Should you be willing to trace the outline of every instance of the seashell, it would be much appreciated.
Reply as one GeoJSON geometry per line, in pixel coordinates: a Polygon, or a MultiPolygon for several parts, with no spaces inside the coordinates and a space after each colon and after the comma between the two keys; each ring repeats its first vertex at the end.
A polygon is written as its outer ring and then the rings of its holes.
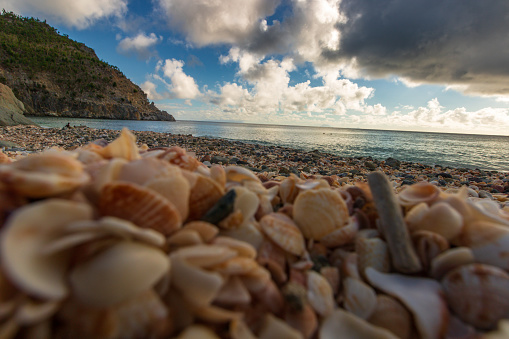
{"type": "Polygon", "coordinates": [[[234,203],[234,210],[241,210],[243,218],[243,223],[247,222],[252,219],[253,219],[255,214],[258,209],[260,200],[256,194],[245,188],[241,187],[234,188],[237,196],[234,203]]]}
{"type": "Polygon", "coordinates": [[[200,162],[195,158],[194,153],[190,152],[189,153],[184,149],[178,146],[174,146],[163,148],[163,152],[158,154],[157,158],[168,162],[171,164],[176,165],[181,168],[189,171],[193,171],[197,170],[202,166],[200,162]]]}
{"type": "Polygon", "coordinates": [[[108,161],[94,164],[91,166],[87,166],[86,170],[91,175],[91,183],[84,188],[84,192],[88,198],[91,202],[96,203],[99,199],[102,190],[105,185],[110,182],[117,180],[119,174],[121,169],[124,165],[128,163],[125,159],[119,158],[115,158],[108,161]]]}
{"type": "MultiPolygon", "coordinates": [[[[474,327],[465,323],[455,316],[451,314],[449,324],[446,335],[446,338],[450,338],[452,339],[456,338],[460,339],[461,338],[465,338],[469,339],[470,338],[474,339],[479,338],[479,334],[474,327]]],[[[486,339],[489,338],[485,335],[481,338],[486,339]]],[[[500,339],[508,337],[505,336],[500,339]]]]}
{"type": "Polygon", "coordinates": [[[397,337],[385,329],[372,325],[366,321],[342,309],[335,309],[323,322],[319,331],[319,338],[324,339],[337,339],[339,334],[343,338],[370,339],[396,339],[397,337]]]}
{"type": "Polygon", "coordinates": [[[300,193],[295,200],[293,212],[293,218],[301,230],[305,238],[318,240],[339,228],[343,227],[349,221],[348,211],[345,203],[337,191],[323,189],[310,190],[300,193]]]}
{"type": "Polygon", "coordinates": [[[152,180],[164,178],[171,178],[177,176],[182,176],[182,171],[178,166],[172,165],[166,162],[156,158],[143,158],[141,159],[127,162],[120,170],[116,180],[134,183],[139,185],[143,185],[152,180]]]}
{"type": "Polygon", "coordinates": [[[189,205],[190,187],[188,181],[181,175],[177,175],[170,178],[165,178],[150,180],[144,186],[158,193],[172,203],[176,208],[178,210],[182,220],[186,220],[189,212],[189,205]]]}
{"type": "Polygon", "coordinates": [[[71,155],[67,153],[54,151],[50,150],[45,152],[30,155],[14,162],[0,165],[0,183],[6,188],[22,196],[30,198],[39,198],[53,196],[64,193],[70,192],[86,184],[90,179],[89,175],[83,170],[82,164],[71,155]]]}
{"type": "Polygon", "coordinates": [[[141,159],[136,143],[136,137],[127,128],[123,128],[121,132],[119,137],[105,147],[96,150],[96,152],[102,156],[107,159],[114,158],[122,158],[130,161],[132,160],[141,159]]]}
{"type": "Polygon", "coordinates": [[[329,248],[340,247],[352,243],[356,236],[359,229],[359,223],[356,217],[350,218],[350,219],[348,224],[328,234],[320,239],[320,243],[329,248]]]}
{"type": "Polygon", "coordinates": [[[224,194],[224,190],[217,182],[210,178],[202,175],[195,175],[196,181],[191,187],[189,202],[189,212],[188,219],[191,221],[201,219],[203,215],[215,205],[224,194]]]}
{"type": "Polygon", "coordinates": [[[373,288],[360,280],[350,277],[346,277],[343,281],[343,286],[344,308],[350,312],[363,319],[368,319],[375,309],[377,302],[376,294],[373,288]]]}
{"type": "Polygon", "coordinates": [[[263,324],[258,337],[260,339],[284,338],[291,339],[303,339],[302,334],[290,326],[282,320],[269,313],[264,316],[265,318],[263,324]]]}
{"type": "Polygon", "coordinates": [[[226,184],[227,179],[226,176],[226,172],[224,168],[222,166],[218,165],[212,165],[210,169],[210,177],[214,180],[223,188],[226,184]]]}
{"type": "Polygon", "coordinates": [[[266,309],[275,314],[280,314],[283,308],[284,302],[281,292],[276,284],[270,278],[270,273],[260,266],[258,269],[253,271],[247,276],[243,276],[241,277],[244,284],[260,304],[266,309]]]}
{"type": "Polygon", "coordinates": [[[307,298],[310,304],[318,314],[324,317],[328,316],[332,312],[334,308],[334,298],[333,291],[330,284],[322,275],[314,271],[310,270],[306,272],[307,280],[307,298]]]}
{"type": "Polygon", "coordinates": [[[56,313],[60,306],[60,301],[38,302],[31,300],[26,300],[18,307],[15,313],[14,317],[18,325],[27,326],[34,325],[40,322],[42,322],[50,318],[56,313]]]}
{"type": "Polygon", "coordinates": [[[175,338],[178,339],[194,339],[198,338],[205,339],[220,339],[220,337],[215,334],[213,330],[203,325],[197,324],[193,324],[180,333],[178,337],[175,338]]]}
{"type": "Polygon", "coordinates": [[[241,183],[244,181],[253,181],[260,182],[259,178],[251,171],[243,167],[237,166],[227,166],[225,169],[226,176],[227,182],[236,182],[241,183]]]}
{"type": "Polygon", "coordinates": [[[200,236],[202,240],[202,241],[207,243],[211,241],[218,235],[219,231],[219,229],[215,226],[209,223],[202,221],[191,221],[193,222],[186,223],[183,227],[182,229],[187,229],[197,231],[200,236]]]}
{"type": "Polygon", "coordinates": [[[416,205],[423,202],[430,204],[437,199],[440,193],[440,189],[436,186],[430,183],[426,182],[421,182],[405,187],[398,195],[398,199],[401,205],[407,207],[416,205]]]}
{"type": "Polygon", "coordinates": [[[405,307],[399,302],[396,299],[386,295],[378,295],[376,298],[376,306],[370,317],[367,320],[373,325],[386,329],[401,339],[409,339],[412,329],[413,324],[411,315],[405,307]]]}
{"type": "Polygon", "coordinates": [[[454,245],[468,247],[472,250],[476,262],[496,266],[509,271],[509,256],[506,254],[509,247],[509,228],[499,224],[487,221],[475,221],[466,224],[461,234],[451,241],[454,245]]]}
{"type": "Polygon", "coordinates": [[[189,229],[181,229],[169,237],[167,241],[168,245],[179,246],[189,246],[201,244],[203,243],[202,239],[197,231],[189,229]]]}
{"type": "Polygon", "coordinates": [[[253,259],[255,259],[257,254],[256,249],[250,244],[244,241],[234,239],[234,238],[227,237],[221,236],[217,236],[212,242],[212,244],[226,247],[236,252],[238,256],[253,259]]]}
{"type": "Polygon", "coordinates": [[[91,150],[84,149],[80,149],[75,152],[78,154],[77,159],[79,161],[83,164],[86,165],[97,163],[103,160],[103,157],[98,154],[98,153],[91,150]]]}
{"type": "Polygon", "coordinates": [[[455,209],[445,202],[440,202],[433,205],[429,208],[425,203],[421,203],[413,208],[405,219],[405,220],[411,233],[418,230],[425,230],[439,234],[448,240],[449,240],[455,237],[461,232],[463,225],[463,218],[455,209]],[[411,213],[414,208],[419,208],[419,213],[420,218],[417,218],[417,213],[411,213]]]}
{"type": "Polygon", "coordinates": [[[217,324],[228,323],[232,321],[238,320],[242,318],[242,313],[232,311],[225,309],[212,305],[206,305],[202,306],[194,307],[193,311],[197,317],[207,322],[217,324]]]}
{"type": "Polygon", "coordinates": [[[503,339],[508,337],[509,335],[509,320],[506,319],[499,321],[497,330],[492,331],[488,333],[485,333],[483,336],[484,339],[503,339]]]}
{"type": "Polygon", "coordinates": [[[509,298],[507,295],[509,292],[509,274],[497,267],[481,264],[472,264],[459,267],[445,275],[441,282],[449,305],[456,315],[462,320],[480,329],[491,329],[496,326],[498,321],[506,317],[509,312],[509,298]]]}
{"type": "Polygon", "coordinates": [[[237,256],[218,264],[211,267],[211,269],[222,274],[223,276],[240,275],[247,275],[252,271],[258,269],[258,263],[253,259],[245,257],[239,257],[237,256]]]}
{"type": "Polygon", "coordinates": [[[290,175],[290,176],[282,181],[281,182],[279,186],[279,193],[283,204],[289,203],[293,204],[295,199],[299,193],[299,188],[295,185],[302,182],[302,181],[293,174],[290,175]]]}
{"type": "Polygon", "coordinates": [[[258,250],[258,254],[256,259],[259,264],[267,268],[270,272],[273,278],[277,283],[281,284],[287,281],[288,277],[286,273],[287,259],[288,253],[272,241],[266,238],[260,246],[258,250]]]}
{"type": "Polygon", "coordinates": [[[222,287],[214,299],[214,303],[221,305],[233,306],[244,305],[248,305],[251,301],[251,296],[239,277],[235,276],[231,276],[228,280],[222,287]]]}
{"type": "Polygon", "coordinates": [[[65,227],[65,231],[71,234],[92,233],[105,237],[115,237],[140,241],[153,246],[160,247],[164,245],[166,240],[162,234],[151,229],[143,229],[128,221],[114,217],[110,217],[106,216],[98,220],[82,220],[70,223],[65,227]]]}
{"type": "Polygon", "coordinates": [[[329,183],[325,180],[320,179],[316,180],[307,180],[303,182],[295,184],[297,185],[295,186],[301,190],[301,191],[313,189],[326,188],[330,188],[330,187],[329,183]]]}
{"type": "Polygon", "coordinates": [[[99,307],[105,307],[125,301],[143,291],[150,289],[170,268],[170,263],[164,252],[141,243],[125,241],[116,244],[77,266],[70,271],[69,279],[73,295],[84,304],[99,307]]]}
{"type": "Polygon", "coordinates": [[[432,232],[423,230],[413,232],[412,236],[412,240],[417,254],[419,258],[424,269],[427,270],[430,266],[432,261],[435,257],[449,248],[449,242],[444,237],[437,233],[432,232]]]}
{"type": "Polygon", "coordinates": [[[255,336],[251,331],[247,324],[245,323],[243,319],[235,319],[230,323],[229,330],[229,334],[232,339],[256,339],[259,338],[255,336]]]}
{"type": "Polygon", "coordinates": [[[359,271],[362,276],[364,276],[364,272],[367,267],[372,267],[381,272],[389,272],[390,268],[390,262],[388,246],[379,236],[378,231],[371,229],[367,229],[365,230],[361,230],[357,235],[355,243],[355,248],[357,255],[357,262],[359,271]]]}
{"type": "Polygon", "coordinates": [[[287,216],[281,213],[272,213],[263,217],[260,221],[260,225],[262,230],[269,238],[286,251],[299,256],[304,253],[305,249],[304,239],[300,230],[296,224],[287,216]]]}
{"type": "Polygon", "coordinates": [[[166,236],[170,235],[181,227],[182,221],[180,214],[173,204],[159,194],[141,186],[132,183],[122,182],[113,182],[105,185],[102,191],[99,203],[99,213],[104,216],[112,216],[131,221],[139,227],[156,230],[166,236]]]}
{"type": "Polygon", "coordinates": [[[289,310],[287,309],[284,315],[284,319],[287,323],[289,325],[298,331],[299,331],[303,338],[312,338],[317,330],[318,326],[318,320],[316,315],[311,305],[305,302],[301,309],[295,310],[289,310]]]}
{"type": "Polygon", "coordinates": [[[167,337],[172,328],[172,326],[168,319],[169,313],[167,308],[156,293],[151,290],[147,290],[133,296],[125,301],[107,308],[97,308],[81,304],[73,300],[68,301],[62,308],[57,317],[58,323],[60,324],[57,337],[74,338],[122,338],[131,339],[149,337],[156,337],[160,338],[167,337]]]}
{"type": "Polygon", "coordinates": [[[365,272],[366,278],[371,285],[396,298],[404,304],[413,315],[418,332],[421,338],[426,339],[439,338],[443,336],[447,328],[449,313],[446,304],[442,298],[442,289],[439,283],[431,279],[405,276],[400,274],[390,274],[379,272],[372,268],[368,267],[365,272]]]}
{"type": "Polygon", "coordinates": [[[226,230],[221,230],[220,234],[224,236],[230,237],[234,239],[246,242],[253,246],[254,248],[258,249],[264,240],[264,236],[259,227],[255,221],[249,222],[242,224],[242,227],[226,230]]]}
{"type": "Polygon", "coordinates": [[[340,282],[340,276],[339,269],[336,267],[327,266],[329,267],[322,267],[320,271],[320,273],[327,281],[331,287],[334,295],[338,294],[340,282]]]}
{"type": "Polygon", "coordinates": [[[438,280],[440,279],[447,273],[458,267],[469,264],[474,263],[474,256],[472,252],[469,248],[465,247],[456,247],[447,250],[438,255],[432,260],[431,265],[430,272],[430,276],[438,280]]]}
{"type": "Polygon", "coordinates": [[[62,252],[51,255],[41,255],[41,251],[62,232],[66,225],[74,221],[91,219],[93,211],[89,205],[58,199],[52,199],[34,203],[21,208],[14,212],[3,227],[0,239],[0,250],[2,267],[10,281],[22,290],[31,295],[48,300],[60,299],[66,296],[68,292],[66,273],[69,257],[69,252],[62,252]]]}

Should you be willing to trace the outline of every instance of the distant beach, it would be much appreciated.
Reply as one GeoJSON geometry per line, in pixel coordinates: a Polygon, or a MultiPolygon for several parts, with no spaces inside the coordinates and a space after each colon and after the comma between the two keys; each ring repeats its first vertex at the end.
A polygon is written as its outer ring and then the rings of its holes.
{"type": "MultiPolygon", "coordinates": [[[[482,197],[509,193],[509,173],[437,166],[428,166],[420,163],[403,161],[393,158],[378,160],[371,157],[343,157],[317,150],[307,151],[278,146],[271,146],[214,138],[196,137],[189,134],[174,134],[146,131],[132,131],[136,136],[139,145],[145,144],[150,148],[172,146],[176,145],[194,153],[199,160],[208,165],[216,163],[224,165],[234,164],[247,167],[257,173],[264,175],[267,179],[278,176],[287,176],[291,173],[313,177],[332,176],[341,183],[348,184],[366,180],[366,174],[378,169],[389,175],[396,186],[408,185],[421,181],[428,181],[444,188],[459,187],[465,185],[470,186],[482,197]]],[[[119,135],[120,130],[96,129],[84,126],[71,126],[59,128],[44,128],[32,126],[0,127],[0,140],[9,142],[9,146],[4,146],[4,153],[13,158],[40,151],[54,146],[71,149],[83,146],[98,139],[113,140],[119,135]]]]}

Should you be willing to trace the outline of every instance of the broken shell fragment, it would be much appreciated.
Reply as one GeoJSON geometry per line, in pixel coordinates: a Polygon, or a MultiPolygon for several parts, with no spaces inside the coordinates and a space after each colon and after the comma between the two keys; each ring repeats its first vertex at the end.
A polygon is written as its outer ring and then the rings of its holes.
{"type": "Polygon", "coordinates": [[[29,294],[45,299],[59,299],[65,297],[68,293],[66,278],[66,273],[69,257],[68,251],[47,255],[42,254],[43,249],[62,233],[67,224],[79,220],[88,220],[92,218],[92,210],[89,205],[58,199],[50,199],[28,205],[17,210],[7,221],[2,230],[0,241],[0,248],[2,267],[9,278],[15,285],[29,294]]]}
{"type": "Polygon", "coordinates": [[[161,250],[139,243],[127,241],[123,241],[114,245],[85,262],[73,268],[70,273],[70,282],[73,296],[85,304],[97,307],[105,307],[128,300],[132,296],[151,288],[170,268],[170,262],[167,256],[161,250]]]}
{"type": "Polygon", "coordinates": [[[122,158],[128,160],[135,160],[141,158],[139,154],[138,148],[136,144],[136,137],[127,128],[123,128],[121,132],[119,137],[105,147],[95,151],[105,158],[109,159],[112,158],[122,158]]]}
{"type": "Polygon", "coordinates": [[[342,227],[348,222],[349,218],[348,210],[346,205],[340,194],[336,191],[328,189],[322,188],[321,189],[309,190],[300,193],[295,200],[293,208],[293,219],[296,222],[305,238],[318,240],[337,229],[342,227]]]}

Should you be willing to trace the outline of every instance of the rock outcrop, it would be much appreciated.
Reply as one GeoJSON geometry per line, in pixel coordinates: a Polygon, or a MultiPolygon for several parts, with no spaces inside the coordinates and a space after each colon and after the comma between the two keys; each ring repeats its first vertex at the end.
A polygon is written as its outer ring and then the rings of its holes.
{"type": "Polygon", "coordinates": [[[93,49],[62,35],[49,25],[37,19],[20,17],[12,13],[3,12],[0,16],[0,82],[10,87],[16,96],[24,104],[26,116],[47,116],[112,119],[176,121],[171,115],[158,109],[147,97],[140,87],[133,83],[117,68],[99,59],[93,49]]]}
{"type": "Polygon", "coordinates": [[[0,83],[0,126],[10,126],[22,124],[23,125],[35,125],[32,121],[23,115],[25,110],[23,103],[17,99],[11,89],[7,86],[0,83]]]}

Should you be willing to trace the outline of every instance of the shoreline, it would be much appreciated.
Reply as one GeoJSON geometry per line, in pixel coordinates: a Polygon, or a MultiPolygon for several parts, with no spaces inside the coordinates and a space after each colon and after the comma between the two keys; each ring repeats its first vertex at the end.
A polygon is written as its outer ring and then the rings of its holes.
{"type": "MultiPolygon", "coordinates": [[[[389,175],[396,186],[408,185],[421,181],[428,181],[446,189],[466,185],[477,191],[490,194],[509,193],[509,172],[487,171],[476,169],[445,167],[437,165],[432,166],[389,158],[385,160],[377,160],[368,156],[351,158],[316,151],[306,151],[278,146],[270,146],[231,140],[147,131],[132,131],[136,135],[138,145],[146,144],[149,148],[173,146],[179,146],[195,154],[197,159],[206,164],[220,163],[224,165],[233,164],[247,167],[255,172],[273,176],[287,176],[291,174],[311,176],[337,176],[338,182],[350,184],[360,181],[366,181],[367,174],[375,170],[380,170],[389,175]]],[[[9,143],[3,152],[12,158],[33,152],[37,152],[55,146],[70,150],[83,146],[98,139],[104,139],[110,142],[120,134],[120,130],[97,129],[81,126],[58,128],[49,128],[17,125],[19,126],[0,127],[0,141],[5,141],[19,145],[21,147],[13,147],[9,143]]]]}

